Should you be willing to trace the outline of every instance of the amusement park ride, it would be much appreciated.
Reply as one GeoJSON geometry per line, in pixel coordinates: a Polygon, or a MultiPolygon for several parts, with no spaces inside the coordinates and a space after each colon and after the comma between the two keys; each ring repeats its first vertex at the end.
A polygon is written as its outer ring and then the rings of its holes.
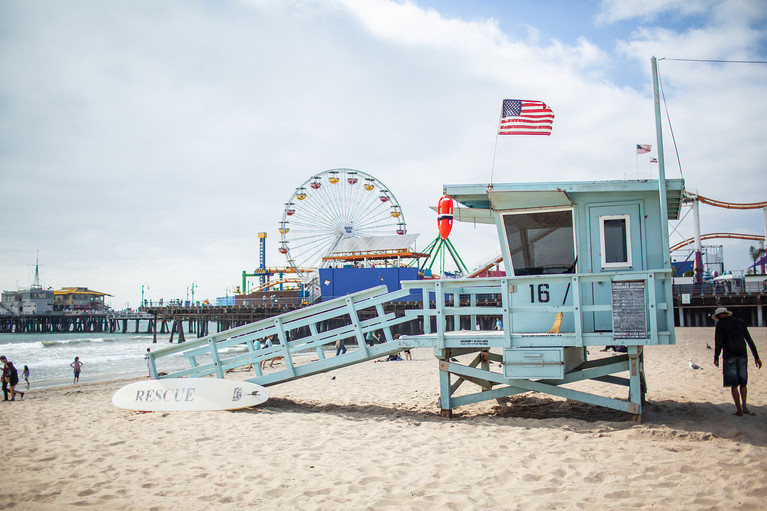
{"type": "MultiPolygon", "coordinates": [[[[377,286],[147,354],[152,378],[201,377],[211,375],[223,379],[229,369],[252,365],[255,375],[246,381],[268,386],[379,358],[409,348],[431,348],[439,364],[441,415],[449,417],[458,406],[535,391],[630,413],[635,420],[641,419],[645,393],[644,350],[646,346],[675,344],[668,220],[677,220],[686,196],[683,180],[665,178],[656,58],[652,64],[659,160],[658,180],[503,184],[497,183],[446,185],[439,209],[440,239],[452,256],[447,239],[453,220],[495,224],[503,262],[510,275],[501,277],[417,280],[402,281],[402,289],[390,292],[386,286],[377,286]],[[420,297],[417,308],[408,309],[403,317],[384,310],[384,304],[415,294],[420,297]],[[181,355],[188,365],[184,370],[167,370],[157,366],[181,355]],[[594,347],[622,346],[625,352],[611,356],[593,356],[594,347]],[[260,362],[284,356],[284,366],[270,372],[262,372],[260,362]],[[330,356],[338,340],[357,345],[340,356],[330,356]],[[481,331],[480,317],[498,319],[502,328],[481,331]],[[383,343],[367,346],[366,333],[383,331],[383,343]],[[270,335],[280,342],[264,348],[261,341],[270,335]],[[500,296],[500,305],[487,305],[487,295],[500,296]],[[398,329],[415,333],[395,338],[398,329]],[[463,206],[454,209],[452,200],[463,206]]],[[[302,268],[322,266],[322,256],[349,235],[405,234],[405,221],[394,195],[372,176],[345,168],[320,173],[299,187],[286,205],[280,225],[280,249],[300,277],[302,268]],[[347,206],[365,203],[354,217],[347,206]]]]}
{"type": "Polygon", "coordinates": [[[296,189],[285,206],[279,228],[280,238],[278,251],[286,257],[288,266],[294,269],[297,276],[306,277],[309,269],[325,267],[331,263],[322,257],[330,255],[337,244],[343,239],[389,235],[404,235],[407,231],[404,215],[399,203],[393,193],[386,186],[373,176],[361,171],[345,168],[338,168],[325,171],[313,176],[296,189]]]}
{"type": "Polygon", "coordinates": [[[437,211],[437,221],[439,234],[423,251],[431,256],[425,267],[431,270],[435,262],[439,261],[440,273],[444,273],[446,251],[450,256],[457,267],[459,273],[464,274],[469,272],[449,238],[453,223],[453,215],[454,203],[452,198],[447,195],[443,195],[438,202],[437,211]]]}
{"type": "Polygon", "coordinates": [[[767,201],[754,203],[731,203],[712,199],[686,191],[684,197],[685,204],[691,205],[694,219],[694,236],[677,243],[670,247],[670,251],[673,252],[691,244],[695,244],[695,251],[694,270],[696,283],[700,284],[703,279],[704,269],[701,254],[701,241],[720,238],[760,241],[764,242],[767,235],[767,201]],[[764,228],[765,234],[761,235],[737,233],[714,233],[700,234],[700,222],[699,207],[700,203],[720,208],[739,210],[748,210],[759,209],[763,210],[764,228]]]}

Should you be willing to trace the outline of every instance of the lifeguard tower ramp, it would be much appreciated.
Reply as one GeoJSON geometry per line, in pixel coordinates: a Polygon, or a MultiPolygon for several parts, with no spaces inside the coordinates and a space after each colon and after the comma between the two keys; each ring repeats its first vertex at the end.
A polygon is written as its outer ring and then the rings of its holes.
{"type": "Polygon", "coordinates": [[[384,311],[383,304],[407,295],[408,291],[388,292],[385,285],[369,289],[214,334],[192,341],[147,353],[150,375],[155,378],[200,377],[212,375],[223,379],[228,370],[252,365],[256,376],[247,381],[267,386],[321,373],[395,353],[409,347],[422,346],[431,341],[412,339],[407,342],[394,339],[393,327],[412,320],[410,316],[399,316],[384,311]],[[174,360],[167,357],[181,354],[190,367],[179,370],[163,371],[159,359],[174,360]],[[261,362],[270,361],[280,357],[284,358],[284,369],[265,374],[261,369],[261,362]],[[365,339],[368,332],[381,331],[383,336],[379,344],[368,345],[365,339]],[[345,342],[346,353],[335,357],[337,341],[345,342]],[[271,335],[274,346],[262,349],[262,342],[271,335]]]}

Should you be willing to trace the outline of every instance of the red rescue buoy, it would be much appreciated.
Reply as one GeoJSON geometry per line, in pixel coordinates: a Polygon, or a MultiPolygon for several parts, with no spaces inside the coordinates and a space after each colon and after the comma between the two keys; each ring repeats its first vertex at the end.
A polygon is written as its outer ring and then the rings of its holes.
{"type": "Polygon", "coordinates": [[[447,239],[451,231],[453,222],[453,201],[451,197],[445,195],[439,199],[437,211],[438,215],[437,219],[439,232],[442,239],[447,239]]]}

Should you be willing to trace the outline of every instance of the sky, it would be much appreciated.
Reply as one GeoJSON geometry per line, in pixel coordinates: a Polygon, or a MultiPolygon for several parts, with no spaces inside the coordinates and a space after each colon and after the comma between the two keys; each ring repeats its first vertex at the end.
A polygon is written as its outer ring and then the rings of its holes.
{"type": "MultiPolygon", "coordinates": [[[[401,206],[409,233],[420,233],[416,247],[423,248],[437,235],[435,207],[445,184],[480,183],[497,182],[584,181],[657,177],[657,150],[650,59],[657,56],[664,95],[664,152],[667,178],[684,177],[688,191],[726,202],[767,201],[764,168],[767,156],[767,4],[761,0],[532,1],[246,0],[136,1],[80,0],[76,2],[5,0],[0,11],[0,290],[13,290],[31,285],[39,253],[40,282],[46,287],[81,286],[111,294],[106,302],[116,309],[138,306],[142,299],[181,299],[210,300],[232,294],[243,273],[259,266],[258,232],[267,232],[267,266],[285,266],[277,231],[285,203],[312,175],[333,168],[356,168],[384,182],[401,206]],[[495,136],[503,98],[544,100],[556,115],[551,137],[495,136]],[[635,144],[652,144],[652,152],[637,156],[635,144]],[[762,63],[725,63],[700,61],[758,61],[762,63]]],[[[451,240],[470,269],[500,252],[494,226],[455,223],[451,240]]],[[[761,210],[737,211],[700,206],[701,232],[765,233],[765,216],[761,210]]],[[[738,273],[750,265],[749,248],[755,241],[713,240],[704,244],[724,246],[725,269],[738,273]]],[[[672,223],[671,244],[694,235],[692,216],[685,207],[683,221],[672,223]]]]}

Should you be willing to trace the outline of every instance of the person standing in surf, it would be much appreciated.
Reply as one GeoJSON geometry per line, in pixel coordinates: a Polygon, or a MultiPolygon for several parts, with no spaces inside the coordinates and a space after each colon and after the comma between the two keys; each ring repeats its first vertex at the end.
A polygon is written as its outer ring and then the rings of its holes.
{"type": "Polygon", "coordinates": [[[74,369],[74,378],[73,383],[78,383],[81,370],[81,368],[83,364],[84,363],[79,360],[79,357],[75,357],[74,361],[69,365],[74,369]]]}
{"type": "Polygon", "coordinates": [[[8,387],[9,379],[9,372],[6,359],[3,355],[0,359],[0,363],[3,365],[2,370],[2,375],[1,379],[2,383],[2,389],[4,396],[3,401],[8,401],[8,395],[9,391],[8,387]]]}
{"type": "Polygon", "coordinates": [[[29,376],[30,372],[28,367],[29,366],[25,365],[22,374],[25,381],[27,390],[28,390],[30,385],[29,382],[29,376]]]}

